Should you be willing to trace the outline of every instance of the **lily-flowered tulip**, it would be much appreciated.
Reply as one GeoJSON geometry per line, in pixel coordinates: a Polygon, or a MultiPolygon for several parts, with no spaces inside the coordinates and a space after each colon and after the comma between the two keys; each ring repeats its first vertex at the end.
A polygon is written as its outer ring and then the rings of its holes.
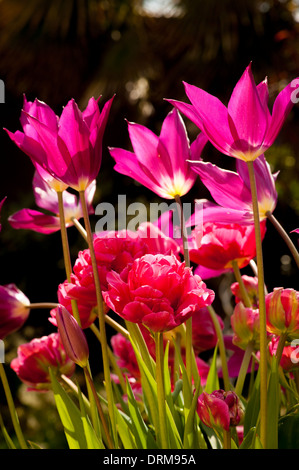
{"type": "Polygon", "coordinates": [[[117,148],[110,148],[110,153],[116,162],[114,169],[120,173],[129,176],[154,192],[161,197],[168,199],[172,199],[176,196],[183,196],[190,190],[196,179],[197,175],[191,168],[187,160],[191,159],[195,160],[199,159],[203,148],[208,140],[202,132],[190,146],[185,126],[181,117],[177,111],[173,110],[167,116],[162,125],[160,136],[155,135],[152,131],[141,125],[134,123],[128,123],[128,129],[133,149],[133,152],[117,148]]]}
{"type": "Polygon", "coordinates": [[[280,336],[283,334],[287,334],[287,339],[294,339],[299,338],[299,292],[290,288],[285,289],[281,287],[282,288],[274,288],[273,292],[266,295],[266,312],[267,328],[268,332],[280,336]]]}
{"type": "Polygon", "coordinates": [[[62,305],[58,305],[56,309],[56,320],[62,343],[67,354],[70,359],[75,363],[82,367],[86,367],[88,363],[89,353],[89,349],[85,334],[79,325],[74,317],[62,305]]]}
{"type": "MultiPolygon", "coordinates": [[[[254,258],[256,254],[255,233],[253,225],[225,224],[217,222],[206,222],[202,227],[198,226],[192,230],[189,240],[189,246],[190,260],[198,264],[196,271],[203,279],[216,276],[224,272],[233,270],[232,262],[235,261],[240,269],[244,268],[254,258]]],[[[265,222],[261,222],[262,237],[265,233],[265,222]]]]}
{"type": "Polygon", "coordinates": [[[124,319],[138,324],[142,324],[154,332],[161,332],[170,330],[183,323],[199,309],[212,303],[214,299],[214,292],[207,288],[199,276],[193,275],[192,271],[181,262],[173,255],[169,256],[159,254],[155,255],[147,254],[138,259],[134,260],[126,278],[122,277],[113,271],[107,274],[108,290],[104,294],[104,300],[110,308],[124,319]]]}
{"type": "MultiPolygon", "coordinates": [[[[52,215],[30,209],[23,209],[15,213],[8,218],[10,225],[16,229],[27,229],[46,234],[50,234],[60,230],[60,222],[57,192],[40,175],[36,170],[33,180],[33,188],[36,204],[41,208],[54,214],[52,215]]],[[[64,190],[62,194],[64,206],[64,210],[65,222],[67,227],[73,225],[73,219],[79,219],[83,217],[82,207],[80,202],[76,196],[68,191],[64,190]]],[[[94,212],[92,202],[96,187],[95,179],[88,187],[85,194],[88,210],[91,215],[94,212]]]]}
{"type": "Polygon", "coordinates": [[[98,100],[91,97],[86,108],[82,113],[79,109],[74,99],[70,100],[64,108],[59,118],[48,105],[36,99],[34,102],[27,102],[25,97],[21,118],[21,124],[24,132],[17,131],[14,133],[7,131],[10,137],[23,152],[29,156],[37,169],[42,168],[54,178],[65,185],[63,189],[69,186],[78,191],[84,191],[98,175],[100,168],[102,156],[102,141],[113,98],[106,102],[101,113],[98,106],[98,100]]]}
{"type": "Polygon", "coordinates": [[[278,95],[274,103],[272,113],[268,110],[268,87],[266,79],[256,86],[250,64],[245,70],[242,76],[236,85],[231,96],[227,107],[216,97],[197,87],[184,82],[185,90],[191,104],[181,102],[173,100],[167,100],[192,121],[205,133],[209,140],[221,153],[246,161],[253,161],[266,151],[274,142],[293,105],[297,100],[298,86],[299,82],[296,78],[284,88],[278,95]]]}
{"type": "MultiPolygon", "coordinates": [[[[211,163],[201,161],[192,163],[192,168],[198,173],[203,184],[207,187],[217,204],[226,209],[231,209],[234,213],[234,219],[238,218],[238,211],[240,223],[252,223],[254,219],[253,214],[251,190],[248,169],[246,163],[238,159],[236,163],[237,172],[222,169],[211,163]]],[[[254,161],[254,168],[256,181],[260,220],[266,219],[267,212],[273,213],[277,202],[277,192],[275,187],[275,183],[278,173],[274,174],[271,173],[270,167],[263,154],[254,161]]],[[[232,222],[232,214],[227,210],[227,214],[223,211],[222,221],[232,222]]]]}
{"type": "Polygon", "coordinates": [[[244,411],[241,403],[237,395],[232,391],[217,390],[209,394],[204,392],[198,397],[197,412],[203,423],[207,426],[219,430],[225,430],[229,432],[230,426],[237,426],[241,421],[244,415],[244,411]]]}
{"type": "Polygon", "coordinates": [[[0,339],[2,339],[21,328],[26,321],[29,315],[30,311],[30,302],[23,292],[20,291],[15,284],[7,284],[9,285],[0,286],[0,339]]]}
{"type": "Polygon", "coordinates": [[[75,363],[67,356],[58,333],[53,333],[48,336],[44,336],[40,338],[34,338],[31,342],[18,346],[17,357],[11,361],[11,367],[16,373],[22,382],[28,386],[28,390],[41,391],[46,391],[51,389],[51,380],[49,372],[50,367],[58,377],[63,374],[69,377],[72,376],[75,370],[75,363]]]}
{"type": "Polygon", "coordinates": [[[233,313],[231,317],[231,324],[234,334],[233,339],[233,343],[242,349],[245,350],[249,343],[250,343],[255,350],[259,350],[259,334],[260,328],[259,311],[258,309],[250,308],[245,307],[241,301],[235,307],[233,313]]]}
{"type": "MultiPolygon", "coordinates": [[[[242,275],[242,281],[252,305],[253,309],[258,307],[258,277],[254,277],[245,275],[242,275]]],[[[231,285],[231,289],[232,293],[235,297],[235,302],[237,303],[245,300],[242,298],[242,294],[240,286],[238,282],[236,282],[231,285]]]]}

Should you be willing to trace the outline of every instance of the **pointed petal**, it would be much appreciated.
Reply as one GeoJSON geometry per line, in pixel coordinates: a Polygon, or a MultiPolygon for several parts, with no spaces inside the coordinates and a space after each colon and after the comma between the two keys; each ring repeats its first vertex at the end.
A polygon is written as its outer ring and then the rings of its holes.
{"type": "Polygon", "coordinates": [[[32,230],[41,233],[46,234],[50,234],[59,230],[60,230],[60,222],[58,217],[50,216],[34,210],[26,209],[22,209],[8,218],[8,220],[11,226],[16,229],[23,229],[32,230]]]}
{"type": "Polygon", "coordinates": [[[169,99],[165,101],[167,101],[192,121],[199,129],[203,130],[203,126],[202,121],[196,110],[193,105],[179,101],[169,99]]]}

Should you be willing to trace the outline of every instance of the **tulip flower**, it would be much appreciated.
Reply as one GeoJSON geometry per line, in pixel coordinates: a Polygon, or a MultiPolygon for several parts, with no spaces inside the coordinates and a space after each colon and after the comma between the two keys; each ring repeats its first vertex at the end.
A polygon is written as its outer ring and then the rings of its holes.
{"type": "Polygon", "coordinates": [[[222,390],[217,390],[209,394],[204,392],[198,397],[197,412],[203,423],[207,426],[219,430],[229,431],[230,426],[237,426],[241,421],[245,412],[238,397],[233,391],[226,392],[222,390]]]}
{"type": "Polygon", "coordinates": [[[98,101],[91,97],[85,110],[81,112],[73,98],[64,107],[60,117],[56,116],[53,110],[46,104],[36,99],[32,104],[25,99],[21,117],[21,124],[24,132],[17,131],[13,133],[7,130],[8,135],[23,152],[29,156],[37,169],[41,167],[55,179],[66,185],[63,189],[68,186],[78,191],[85,191],[97,176],[100,168],[102,156],[102,141],[113,98],[106,102],[101,113],[98,107],[98,101]]]}
{"type": "Polygon", "coordinates": [[[49,368],[55,371],[55,375],[59,376],[63,374],[69,377],[75,372],[75,364],[66,354],[60,337],[58,333],[53,333],[48,336],[44,336],[40,338],[35,338],[28,343],[19,346],[17,352],[17,357],[11,361],[11,367],[16,373],[22,382],[28,386],[28,390],[39,391],[46,391],[51,389],[51,380],[49,372],[49,368]]]}
{"type": "MultiPolygon", "coordinates": [[[[60,230],[60,222],[57,192],[53,189],[51,185],[41,177],[38,171],[36,171],[33,180],[33,188],[36,205],[47,211],[54,213],[54,215],[50,215],[45,213],[30,209],[23,209],[15,213],[8,218],[10,225],[16,229],[27,229],[46,234],[50,234],[60,230]]],[[[73,223],[73,219],[79,219],[83,217],[82,208],[75,195],[65,190],[62,194],[64,206],[64,211],[66,227],[70,227],[73,223]]],[[[95,179],[89,186],[85,193],[87,201],[89,213],[92,214],[93,212],[92,202],[96,187],[95,179]]]]}
{"type": "MultiPolygon", "coordinates": [[[[292,343],[285,345],[282,351],[280,362],[280,365],[285,372],[289,372],[295,370],[293,369],[298,369],[299,365],[298,350],[298,344],[295,340],[296,345],[292,345],[292,343]]],[[[279,343],[279,337],[273,336],[269,342],[269,351],[271,356],[276,356],[279,343]]]]}
{"type": "Polygon", "coordinates": [[[19,290],[15,284],[7,284],[9,285],[0,286],[0,339],[2,339],[21,328],[26,321],[29,315],[30,309],[30,302],[28,298],[19,290]]]}
{"type": "Polygon", "coordinates": [[[282,288],[274,288],[273,292],[266,295],[266,310],[267,328],[268,332],[278,336],[285,335],[287,339],[294,339],[299,338],[299,292],[290,288],[286,289],[282,288]]]}
{"type": "MultiPolygon", "coordinates": [[[[218,340],[214,325],[212,321],[211,316],[207,308],[204,307],[193,314],[192,319],[192,342],[195,353],[199,354],[204,351],[214,348],[216,345],[218,340]]],[[[217,318],[219,323],[222,330],[224,326],[223,320],[217,314],[217,318]]]]}
{"type": "Polygon", "coordinates": [[[268,108],[268,87],[266,79],[256,86],[250,64],[245,70],[242,76],[236,85],[231,96],[227,108],[219,99],[197,87],[184,82],[185,90],[191,104],[184,103],[174,100],[167,100],[198,126],[201,131],[205,133],[209,140],[221,153],[246,161],[253,161],[266,151],[274,142],[284,122],[297,99],[298,79],[293,80],[276,97],[271,114],[268,108]]]}
{"type": "MultiPolygon", "coordinates": [[[[244,275],[242,277],[243,284],[246,290],[248,295],[251,302],[252,307],[257,308],[258,306],[258,279],[259,278],[250,276],[244,275]]],[[[235,302],[238,303],[243,300],[242,298],[242,294],[240,286],[238,282],[236,282],[231,285],[231,289],[232,293],[235,297],[235,302]]]]}
{"type": "Polygon", "coordinates": [[[214,299],[214,292],[207,288],[199,276],[193,275],[191,269],[186,267],[185,263],[181,263],[174,255],[169,256],[159,254],[155,255],[147,254],[138,259],[134,260],[126,278],[122,278],[118,273],[112,271],[107,274],[108,290],[104,294],[104,299],[108,307],[126,320],[146,326],[153,332],[161,332],[170,330],[183,323],[199,309],[212,303],[214,299]]]}
{"type": "Polygon", "coordinates": [[[84,333],[73,316],[62,305],[58,305],[56,309],[56,319],[59,333],[66,352],[70,359],[75,363],[79,365],[84,368],[88,365],[89,351],[88,344],[84,333]]]}
{"type": "MultiPolygon", "coordinates": [[[[226,209],[232,210],[235,214],[239,212],[239,223],[252,223],[254,219],[253,215],[252,200],[248,169],[246,163],[238,159],[236,163],[238,173],[222,169],[211,163],[202,161],[191,163],[192,168],[198,173],[203,184],[207,187],[217,204],[226,209]]],[[[266,219],[268,212],[272,213],[276,207],[277,199],[277,192],[275,187],[275,183],[278,173],[273,175],[267,162],[264,155],[260,155],[254,162],[254,168],[256,181],[260,220],[266,219]]],[[[229,210],[226,215],[223,210],[223,221],[232,221],[232,217],[229,210]]],[[[236,214],[233,219],[236,220],[236,214]]]]}
{"type": "MultiPolygon", "coordinates": [[[[248,265],[250,260],[254,258],[256,254],[255,233],[253,225],[226,224],[216,221],[214,223],[210,222],[204,223],[202,227],[198,226],[193,229],[189,238],[189,246],[190,260],[198,264],[196,271],[203,279],[220,275],[221,273],[233,270],[232,261],[236,262],[240,270],[248,265]]],[[[261,225],[263,237],[265,233],[265,221],[261,225]]]]}
{"type": "Polygon", "coordinates": [[[167,116],[162,125],[160,136],[156,136],[152,131],[141,125],[134,123],[128,123],[128,129],[133,149],[133,152],[117,148],[110,148],[110,153],[116,163],[114,169],[120,173],[131,177],[161,197],[168,199],[172,199],[176,197],[185,195],[192,187],[196,179],[196,174],[191,168],[187,160],[191,159],[196,160],[200,159],[201,152],[207,141],[206,135],[200,134],[190,146],[184,122],[177,111],[173,110],[167,116]]]}
{"type": "Polygon", "coordinates": [[[241,301],[235,307],[233,313],[231,317],[231,324],[234,334],[233,339],[233,343],[242,349],[245,350],[249,343],[253,346],[255,350],[259,350],[259,313],[258,309],[250,308],[245,307],[241,301]]]}

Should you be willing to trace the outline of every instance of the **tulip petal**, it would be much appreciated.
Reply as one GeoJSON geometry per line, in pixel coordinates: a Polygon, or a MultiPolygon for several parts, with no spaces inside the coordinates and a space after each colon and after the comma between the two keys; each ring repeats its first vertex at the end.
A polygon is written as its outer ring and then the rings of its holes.
{"type": "Polygon", "coordinates": [[[28,209],[22,209],[9,217],[8,220],[11,226],[16,229],[26,229],[35,231],[41,233],[46,234],[50,234],[60,230],[60,222],[58,217],[50,216],[34,210],[28,209]]]}

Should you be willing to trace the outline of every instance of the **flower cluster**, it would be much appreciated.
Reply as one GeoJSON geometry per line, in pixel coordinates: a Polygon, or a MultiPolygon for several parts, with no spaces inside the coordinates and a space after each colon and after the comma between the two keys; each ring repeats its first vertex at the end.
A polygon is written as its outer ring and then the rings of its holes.
{"type": "MultiPolygon", "coordinates": [[[[114,96],[99,110],[99,100],[91,99],[82,113],[73,99],[68,102],[59,117],[42,101],[29,102],[25,97],[21,117],[22,131],[6,131],[10,138],[31,160],[34,166],[33,190],[36,204],[45,212],[22,208],[7,219],[13,228],[34,230],[47,236],[60,230],[66,275],[65,280],[57,285],[57,302],[33,304],[13,283],[0,287],[0,340],[24,327],[31,311],[37,308],[49,308],[49,321],[55,332],[19,346],[11,367],[29,390],[41,391],[54,390],[56,403],[69,445],[74,447],[103,448],[182,448],[241,445],[234,437],[234,427],[243,426],[243,418],[255,405],[259,407],[244,426],[244,445],[254,448],[277,444],[278,425],[267,431],[267,399],[276,406],[272,416],[279,417],[281,408],[287,413],[299,396],[297,348],[293,341],[299,339],[299,292],[292,288],[276,287],[268,294],[264,280],[262,245],[266,239],[268,218],[273,221],[278,197],[275,185],[278,173],[273,174],[264,153],[274,142],[293,104],[294,82],[287,85],[276,98],[271,115],[268,106],[267,79],[256,86],[250,64],[235,87],[227,107],[215,97],[196,87],[185,83],[186,92],[191,104],[168,100],[174,106],[163,122],[159,137],[144,126],[128,121],[128,131],[133,151],[109,146],[109,152],[115,163],[114,170],[132,178],[162,198],[174,199],[180,214],[180,226],[165,230],[164,218],[139,224],[136,230],[115,230],[92,234],[89,216],[94,213],[93,200],[102,158],[102,142],[114,96]],[[215,313],[216,291],[208,285],[212,278],[223,276],[231,281],[231,293],[234,298],[229,319],[215,313]],[[89,328],[100,341],[103,377],[100,391],[96,390],[89,361],[91,353],[87,337],[89,328]],[[193,213],[185,220],[181,200],[192,188],[198,176],[214,200],[195,199],[193,213]],[[207,141],[223,154],[236,158],[236,171],[226,171],[201,158],[207,141]],[[68,229],[75,225],[87,246],[72,261],[68,244],[68,229]],[[77,367],[82,369],[89,397],[84,396],[79,385],[70,380],[77,367]],[[181,112],[201,130],[191,144],[181,112]],[[79,407],[66,393],[70,389],[77,396],[79,407]],[[106,334],[106,323],[115,330],[109,339],[106,334]],[[252,268],[253,276],[242,274],[243,268],[252,268]],[[250,387],[244,380],[250,375],[250,387]],[[268,382],[269,371],[275,373],[268,382]]],[[[299,265],[299,254],[284,231],[283,236],[299,265]]],[[[18,421],[14,420],[17,437],[22,441],[18,421]]],[[[5,384],[11,411],[12,404],[5,384]]],[[[0,378],[4,375],[0,362],[0,378]]],[[[283,229],[275,222],[280,234],[283,229]]]]}

